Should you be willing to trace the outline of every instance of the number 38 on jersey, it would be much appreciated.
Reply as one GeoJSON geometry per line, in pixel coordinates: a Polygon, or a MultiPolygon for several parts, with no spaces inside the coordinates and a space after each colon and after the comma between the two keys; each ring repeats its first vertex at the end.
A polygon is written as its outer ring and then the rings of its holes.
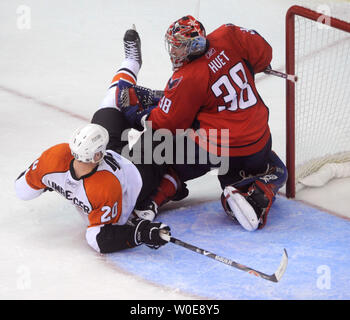
{"type": "Polygon", "coordinates": [[[218,98],[222,97],[226,105],[219,105],[217,108],[218,112],[226,110],[231,111],[235,111],[238,109],[245,109],[253,106],[257,103],[257,99],[254,93],[252,88],[249,83],[242,63],[240,61],[230,69],[228,74],[223,75],[210,87],[215,96],[218,98]],[[240,89],[238,93],[233,84],[234,84],[240,89]],[[225,87],[225,91],[223,90],[225,87]]]}

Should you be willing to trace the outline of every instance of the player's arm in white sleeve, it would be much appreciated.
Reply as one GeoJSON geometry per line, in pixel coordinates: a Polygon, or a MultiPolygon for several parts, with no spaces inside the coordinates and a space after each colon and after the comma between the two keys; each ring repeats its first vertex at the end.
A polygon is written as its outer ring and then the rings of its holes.
{"type": "Polygon", "coordinates": [[[33,188],[27,183],[26,178],[26,173],[27,173],[29,169],[20,174],[18,178],[16,179],[15,184],[15,191],[18,198],[22,200],[31,200],[38,197],[39,196],[46,190],[44,189],[35,189],[33,188]]]}

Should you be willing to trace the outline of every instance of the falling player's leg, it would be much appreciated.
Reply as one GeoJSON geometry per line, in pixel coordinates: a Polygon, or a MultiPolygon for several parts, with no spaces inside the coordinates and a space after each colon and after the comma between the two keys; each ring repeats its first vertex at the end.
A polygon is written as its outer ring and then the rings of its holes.
{"type": "Polygon", "coordinates": [[[137,76],[142,64],[141,41],[138,32],[134,28],[134,24],[132,29],[127,30],[125,34],[123,39],[124,49],[124,53],[125,57],[115,76],[113,78],[111,86],[116,85],[120,79],[124,81],[132,84],[136,84],[137,80],[137,76]]]}
{"type": "MultiPolygon", "coordinates": [[[[124,148],[128,144],[127,137],[127,132],[130,128],[129,124],[124,115],[120,110],[118,103],[119,92],[124,89],[136,86],[138,72],[142,64],[141,45],[140,37],[134,28],[126,31],[123,41],[124,45],[125,58],[114,77],[106,95],[99,109],[95,113],[92,118],[92,123],[100,124],[108,130],[110,139],[107,149],[111,149],[119,153],[133,161],[140,173],[143,181],[143,185],[136,204],[135,212],[139,217],[149,220],[153,220],[158,212],[158,207],[167,201],[179,195],[179,186],[172,174],[168,173],[166,165],[157,165],[153,163],[146,164],[144,160],[144,154],[150,150],[144,150],[143,135],[131,150],[127,149],[127,153],[123,152],[124,148]],[[140,148],[136,147],[140,144],[140,148]]],[[[160,98],[147,88],[137,87],[136,92],[141,101],[145,100],[149,104],[149,96],[152,95],[152,103],[160,98]]]]}
{"type": "Polygon", "coordinates": [[[111,149],[121,154],[123,148],[128,144],[127,138],[130,127],[123,113],[119,109],[116,97],[120,86],[124,86],[125,84],[132,85],[136,84],[138,73],[142,64],[141,43],[138,33],[133,29],[128,29],[125,34],[123,41],[125,57],[118,70],[113,78],[110,86],[99,108],[92,117],[92,123],[100,124],[108,130],[110,136],[110,140],[107,149],[111,149]]]}
{"type": "Polygon", "coordinates": [[[132,29],[128,29],[125,34],[123,39],[124,51],[124,59],[115,75],[112,80],[109,90],[104,100],[102,103],[102,107],[105,105],[109,106],[112,104],[118,108],[116,98],[118,95],[115,91],[119,89],[120,90],[127,86],[136,85],[138,73],[141,67],[142,63],[141,43],[139,35],[136,30],[132,29]],[[112,94],[108,94],[110,92],[112,94]]]}
{"type": "MultiPolygon", "coordinates": [[[[174,163],[174,158],[168,163],[163,165],[155,165],[145,164],[144,156],[146,152],[153,151],[155,148],[161,141],[156,140],[152,140],[152,148],[144,149],[145,144],[142,139],[146,139],[144,135],[142,135],[133,148],[133,156],[135,159],[135,152],[138,157],[143,159],[137,166],[142,176],[144,176],[143,181],[147,181],[148,186],[145,190],[145,194],[149,197],[142,196],[142,190],[137,204],[135,212],[138,216],[152,221],[158,213],[158,208],[169,201],[178,201],[184,199],[188,194],[188,190],[184,178],[185,171],[187,172],[186,168],[182,166],[181,167],[184,171],[177,172],[178,167],[174,163]]],[[[168,148],[174,148],[176,137],[174,137],[173,144],[168,148]]],[[[177,156],[173,153],[174,157],[177,156]]],[[[189,170],[193,173],[193,170],[189,170]]]]}
{"type": "Polygon", "coordinates": [[[180,201],[188,195],[188,190],[185,183],[183,183],[179,180],[175,171],[170,167],[142,165],[136,165],[141,175],[144,182],[143,188],[141,190],[134,212],[138,217],[144,219],[152,221],[154,220],[158,213],[158,208],[162,206],[169,201],[180,201]]]}

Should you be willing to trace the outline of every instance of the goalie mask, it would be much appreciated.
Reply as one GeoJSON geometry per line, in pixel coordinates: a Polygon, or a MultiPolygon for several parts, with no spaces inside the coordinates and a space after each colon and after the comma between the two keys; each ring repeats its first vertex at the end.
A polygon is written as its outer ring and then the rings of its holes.
{"type": "Polygon", "coordinates": [[[166,33],[165,38],[165,42],[167,50],[170,56],[171,61],[173,66],[173,70],[178,70],[182,66],[190,61],[194,58],[204,53],[206,49],[206,33],[204,28],[202,24],[193,17],[189,15],[187,15],[178,20],[171,24],[166,33]]]}
{"type": "Polygon", "coordinates": [[[88,162],[97,163],[102,160],[106,150],[106,147],[109,141],[109,135],[107,130],[103,127],[97,124],[88,124],[76,130],[72,136],[69,143],[70,148],[71,152],[75,159],[86,163],[88,162]],[[95,155],[101,152],[103,154],[96,161],[95,155]]]}

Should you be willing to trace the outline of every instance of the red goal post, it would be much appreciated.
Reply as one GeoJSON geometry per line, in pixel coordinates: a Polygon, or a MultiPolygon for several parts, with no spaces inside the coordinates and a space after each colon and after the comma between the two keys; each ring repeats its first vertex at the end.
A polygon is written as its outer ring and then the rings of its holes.
{"type": "Polygon", "coordinates": [[[286,187],[286,197],[295,197],[298,181],[308,175],[312,174],[327,163],[339,163],[350,161],[350,94],[350,48],[350,23],[338,19],[300,6],[292,6],[286,13],[286,73],[298,76],[298,82],[286,81],[286,163],[289,175],[286,187]],[[334,108],[340,115],[330,115],[334,108]],[[336,101],[332,106],[332,99],[336,101]]]}

